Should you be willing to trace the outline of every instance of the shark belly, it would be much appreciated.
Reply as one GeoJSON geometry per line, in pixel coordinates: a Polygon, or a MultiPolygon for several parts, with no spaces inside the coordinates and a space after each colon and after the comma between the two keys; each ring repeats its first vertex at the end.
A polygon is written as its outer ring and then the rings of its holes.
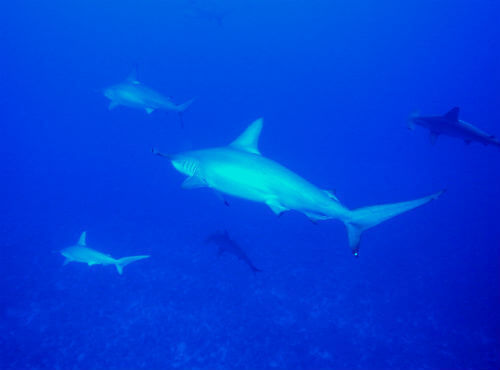
{"type": "Polygon", "coordinates": [[[208,186],[226,194],[252,201],[266,203],[276,212],[274,205],[278,209],[287,210],[292,209],[308,215],[317,215],[317,218],[330,218],[329,214],[334,210],[333,201],[321,190],[303,178],[272,160],[257,155],[224,149],[225,153],[221,153],[210,160],[204,161],[201,171],[208,186]]]}
{"type": "Polygon", "coordinates": [[[116,262],[113,258],[109,256],[94,250],[90,248],[84,247],[76,246],[67,248],[63,253],[65,257],[72,261],[85,263],[92,264],[102,264],[104,265],[113,264],[116,262]]]}

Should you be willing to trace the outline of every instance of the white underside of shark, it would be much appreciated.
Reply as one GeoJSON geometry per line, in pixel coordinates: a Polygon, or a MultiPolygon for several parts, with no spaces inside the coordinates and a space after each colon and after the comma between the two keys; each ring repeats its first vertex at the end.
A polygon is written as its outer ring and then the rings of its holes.
{"type": "Polygon", "coordinates": [[[264,121],[259,119],[254,122],[235,140],[229,146],[181,153],[173,156],[155,153],[169,158],[176,169],[189,177],[183,183],[183,188],[194,188],[207,187],[223,193],[253,201],[267,204],[275,214],[280,214],[289,210],[301,212],[314,221],[332,219],[337,219],[343,222],[347,228],[350,246],[354,255],[358,256],[360,236],[363,231],[395,216],[427,203],[441,195],[442,191],[419,199],[398,203],[367,207],[354,210],[350,210],[343,206],[332,192],[320,189],[295,173],[276,162],[261,155],[257,145],[264,121]]]}
{"type": "Polygon", "coordinates": [[[127,265],[133,262],[150,257],[149,255],[145,255],[126,257],[119,259],[115,259],[109,255],[97,251],[86,246],[86,232],[83,232],[81,235],[77,245],[67,247],[60,252],[65,257],[64,266],[70,262],[79,262],[88,264],[89,266],[96,265],[114,265],[120,275],[123,273],[123,268],[127,265]]]}

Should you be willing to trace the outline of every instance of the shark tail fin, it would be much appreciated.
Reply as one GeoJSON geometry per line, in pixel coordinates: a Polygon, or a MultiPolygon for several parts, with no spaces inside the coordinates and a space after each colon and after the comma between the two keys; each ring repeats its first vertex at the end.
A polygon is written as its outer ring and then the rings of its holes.
{"type": "Polygon", "coordinates": [[[362,232],[398,215],[406,212],[423,205],[433,200],[438,198],[443,194],[445,190],[441,191],[428,196],[409,201],[404,202],[380,205],[365,207],[357,209],[351,211],[351,216],[348,220],[344,221],[348,233],[349,245],[354,256],[358,256],[359,252],[360,239],[362,232]]]}
{"type": "Polygon", "coordinates": [[[136,256],[126,257],[116,260],[115,265],[115,266],[117,270],[120,275],[123,273],[123,268],[129,264],[136,261],[151,257],[148,255],[139,255],[141,256],[136,256]]]}

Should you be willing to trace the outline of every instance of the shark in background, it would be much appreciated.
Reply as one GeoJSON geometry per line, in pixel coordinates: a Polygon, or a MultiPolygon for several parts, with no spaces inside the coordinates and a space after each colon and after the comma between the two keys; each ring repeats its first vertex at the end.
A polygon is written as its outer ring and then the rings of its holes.
{"type": "Polygon", "coordinates": [[[231,254],[235,256],[246,263],[254,273],[263,271],[256,267],[247,255],[239,245],[235,241],[231,239],[226,229],[221,234],[220,232],[212,234],[206,238],[205,243],[212,243],[218,245],[218,250],[217,255],[221,256],[225,253],[231,254]]]}
{"type": "Polygon", "coordinates": [[[90,266],[95,265],[114,265],[121,276],[124,267],[133,262],[151,257],[148,255],[143,255],[126,257],[119,259],[115,259],[109,255],[97,251],[86,246],[86,232],[84,231],[81,235],[77,244],[66,248],[59,253],[65,257],[64,266],[71,262],[77,262],[86,263],[90,266]]]}
{"type": "Polygon", "coordinates": [[[431,144],[435,144],[439,135],[443,135],[458,138],[464,140],[468,145],[472,142],[478,142],[487,145],[493,145],[500,148],[500,141],[492,135],[485,132],[473,125],[459,119],[459,107],[455,107],[442,116],[423,116],[413,115],[410,119],[408,124],[409,128],[413,130],[416,125],[426,128],[430,131],[429,136],[431,144]]]}
{"type": "Polygon", "coordinates": [[[343,222],[347,229],[349,244],[354,255],[358,257],[361,233],[391,218],[427,203],[439,197],[443,191],[417,199],[404,202],[366,207],[351,210],[342,205],[332,192],[318,188],[300,176],[276,162],[261,155],[258,145],[260,135],[263,125],[263,120],[258,118],[241,135],[228,146],[185,152],[173,155],[163,154],[153,149],[153,153],[168,158],[176,170],[189,177],[183,182],[182,187],[188,189],[207,187],[225,194],[265,204],[277,215],[290,210],[301,212],[313,221],[337,219],[343,222]]]}
{"type": "Polygon", "coordinates": [[[221,5],[214,1],[201,0],[203,1],[195,0],[190,0],[186,3],[186,7],[184,12],[184,16],[198,21],[205,20],[209,22],[213,22],[220,27],[222,27],[226,18],[233,12],[231,9],[224,8],[220,6],[221,5]]]}
{"type": "Polygon", "coordinates": [[[113,85],[104,89],[104,94],[110,101],[108,108],[111,110],[119,106],[123,106],[145,110],[149,114],[157,110],[178,112],[182,123],[182,114],[192,103],[195,99],[191,99],[181,104],[175,104],[170,97],[165,96],[154,90],[144,85],[137,80],[135,71],[127,79],[119,84],[113,85]]]}

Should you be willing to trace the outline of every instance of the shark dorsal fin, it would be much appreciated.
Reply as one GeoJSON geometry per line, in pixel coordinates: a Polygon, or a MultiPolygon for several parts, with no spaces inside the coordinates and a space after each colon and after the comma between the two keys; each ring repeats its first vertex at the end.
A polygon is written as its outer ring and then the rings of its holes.
{"type": "Polygon", "coordinates": [[[138,84],[140,83],[137,78],[137,67],[135,67],[131,73],[129,75],[126,80],[128,82],[134,84],[138,84]]]}
{"type": "Polygon", "coordinates": [[[86,231],[83,231],[81,235],[78,242],[78,245],[83,246],[87,245],[86,244],[86,231]]]}
{"type": "Polygon", "coordinates": [[[239,137],[230,144],[231,147],[244,151],[255,154],[260,154],[258,147],[258,143],[263,124],[263,119],[259,118],[252,123],[239,137]]]}
{"type": "Polygon", "coordinates": [[[448,112],[443,116],[448,120],[455,121],[459,120],[458,119],[459,113],[459,107],[454,107],[448,112]]]}

